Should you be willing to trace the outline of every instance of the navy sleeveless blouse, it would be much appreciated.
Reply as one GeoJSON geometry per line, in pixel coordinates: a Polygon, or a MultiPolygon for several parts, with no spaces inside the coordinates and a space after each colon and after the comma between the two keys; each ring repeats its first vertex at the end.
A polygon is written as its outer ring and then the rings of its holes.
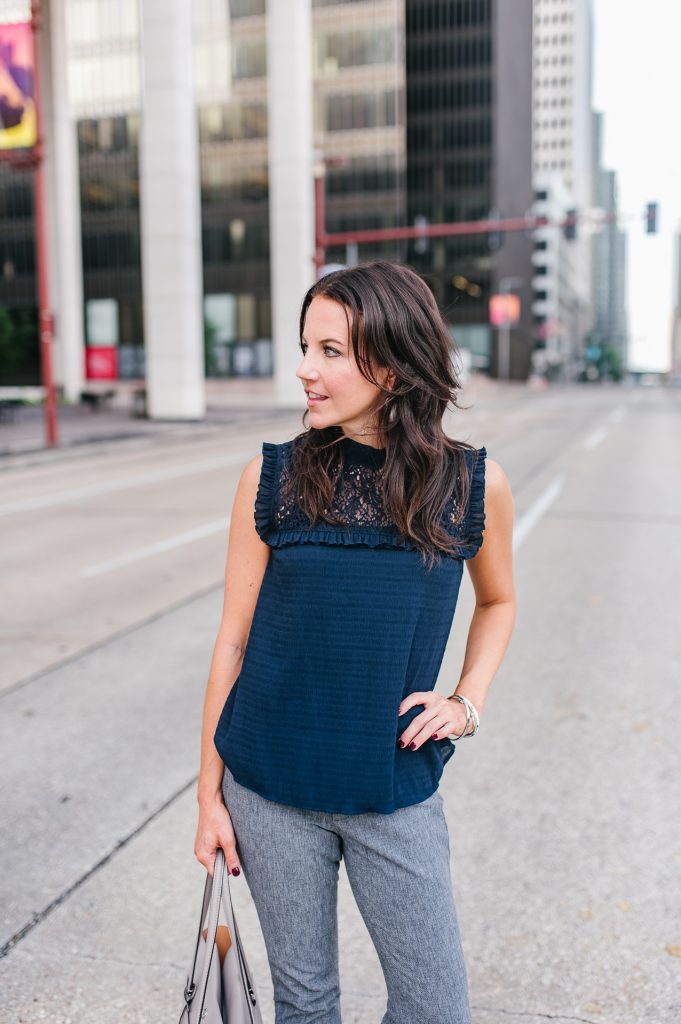
{"type": "Polygon", "coordinates": [[[254,512],[257,534],[271,547],[240,672],[226,700],[214,734],[216,749],[238,783],[271,800],[304,809],[340,813],[387,812],[425,800],[437,789],[444,767],[456,748],[451,739],[427,740],[418,750],[397,747],[397,738],[424,707],[420,704],[398,717],[399,704],[409,693],[435,688],[453,618],[463,571],[463,559],[475,556],[483,541],[486,448],[464,453],[471,480],[471,498],[463,520],[455,526],[451,520],[457,509],[456,485],[441,520],[448,532],[463,542],[459,557],[443,555],[430,572],[423,566],[421,554],[410,539],[403,539],[386,514],[380,494],[380,473],[386,452],[344,436],[344,465],[332,508],[343,517],[343,525],[311,524],[295,502],[282,502],[281,492],[295,441],[262,444],[263,461],[254,512]]]}

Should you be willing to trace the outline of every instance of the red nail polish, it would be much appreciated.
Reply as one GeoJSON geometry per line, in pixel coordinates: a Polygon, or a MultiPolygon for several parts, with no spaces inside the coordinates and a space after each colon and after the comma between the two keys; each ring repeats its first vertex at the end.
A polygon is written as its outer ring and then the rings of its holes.
{"type": "Polygon", "coordinates": [[[240,868],[238,867],[236,867],[232,869],[232,873],[234,876],[238,876],[240,873],[240,868]]]}
{"type": "Polygon", "coordinates": [[[409,748],[412,750],[416,749],[416,746],[415,741],[413,741],[409,744],[409,748]]]}
{"type": "Polygon", "coordinates": [[[437,733],[432,735],[431,739],[436,740],[437,738],[437,733]]]}
{"type": "Polygon", "coordinates": [[[398,740],[398,745],[400,748],[404,748],[405,744],[403,740],[399,739],[401,740],[398,740]]]}

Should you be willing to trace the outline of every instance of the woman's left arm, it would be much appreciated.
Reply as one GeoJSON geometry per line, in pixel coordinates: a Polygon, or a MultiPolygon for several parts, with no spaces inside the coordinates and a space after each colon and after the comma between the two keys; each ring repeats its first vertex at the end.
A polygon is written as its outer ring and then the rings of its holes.
{"type": "MultiPolygon", "coordinates": [[[[497,462],[487,459],[485,473],[485,526],[482,544],[477,554],[466,562],[474,588],[476,603],[469,630],[461,676],[455,692],[469,698],[481,715],[490,686],[506,652],[515,623],[516,605],[512,561],[512,543],[514,507],[510,485],[504,472],[497,462]]],[[[465,721],[465,710],[458,701],[453,703],[459,707],[465,721]]]]}
{"type": "MultiPolygon", "coordinates": [[[[485,525],[482,544],[476,555],[466,561],[475,592],[476,603],[469,630],[461,676],[455,692],[469,699],[481,715],[494,676],[500,665],[509,642],[515,622],[515,595],[512,570],[513,499],[506,475],[497,462],[487,459],[485,475],[485,525]]],[[[413,692],[401,702],[398,712],[401,716],[414,705],[423,704],[425,709],[414,718],[398,739],[399,746],[416,749],[431,738],[439,740],[452,733],[460,735],[466,724],[466,711],[462,703],[433,691],[413,692]]],[[[472,732],[473,723],[469,722],[468,733],[472,732]]]]}

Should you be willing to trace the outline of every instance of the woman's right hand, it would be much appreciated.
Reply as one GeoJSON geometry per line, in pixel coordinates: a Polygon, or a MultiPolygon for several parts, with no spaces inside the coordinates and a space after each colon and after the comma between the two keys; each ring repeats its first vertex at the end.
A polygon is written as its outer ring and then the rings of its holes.
{"type": "Polygon", "coordinates": [[[230,815],[223,801],[217,798],[209,804],[199,804],[199,818],[194,846],[194,852],[196,857],[212,877],[218,847],[223,850],[228,871],[233,875],[238,875],[241,871],[240,864],[236,849],[236,839],[230,815]]]}

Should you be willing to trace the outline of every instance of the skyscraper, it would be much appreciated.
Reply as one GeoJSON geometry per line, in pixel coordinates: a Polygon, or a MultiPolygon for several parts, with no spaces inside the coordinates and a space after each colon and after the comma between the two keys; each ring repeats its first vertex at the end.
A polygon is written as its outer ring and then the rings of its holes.
{"type": "MultiPolygon", "coordinates": [[[[544,299],[535,295],[535,341],[540,352],[547,344],[554,353],[560,351],[576,365],[576,355],[581,351],[592,324],[592,250],[590,225],[586,219],[579,220],[594,205],[595,191],[592,140],[592,0],[534,0],[533,141],[533,165],[536,189],[541,194],[552,191],[555,214],[575,209],[577,218],[576,237],[570,244],[572,251],[569,259],[552,262],[541,282],[536,282],[535,291],[546,296],[555,309],[568,309],[558,293],[569,294],[570,318],[547,321],[542,312],[544,299]]],[[[568,250],[560,247],[567,257],[568,250]]]]}
{"type": "MultiPolygon", "coordinates": [[[[410,225],[422,218],[431,223],[525,216],[532,203],[531,106],[532,0],[514,0],[513,5],[482,0],[406,0],[407,154],[407,213],[410,225]]],[[[524,379],[528,373],[531,344],[531,243],[524,233],[503,236],[477,235],[435,239],[410,245],[408,261],[428,278],[459,343],[471,350],[481,366],[487,364],[496,373],[496,339],[488,323],[489,297],[511,280],[521,296],[521,320],[512,337],[510,376],[524,379]]]]}
{"type": "Polygon", "coordinates": [[[597,203],[612,219],[607,221],[594,239],[594,328],[597,342],[611,347],[616,350],[624,368],[628,360],[628,322],[626,306],[626,278],[627,236],[615,220],[618,210],[617,180],[615,172],[601,167],[598,172],[597,203]]]}

